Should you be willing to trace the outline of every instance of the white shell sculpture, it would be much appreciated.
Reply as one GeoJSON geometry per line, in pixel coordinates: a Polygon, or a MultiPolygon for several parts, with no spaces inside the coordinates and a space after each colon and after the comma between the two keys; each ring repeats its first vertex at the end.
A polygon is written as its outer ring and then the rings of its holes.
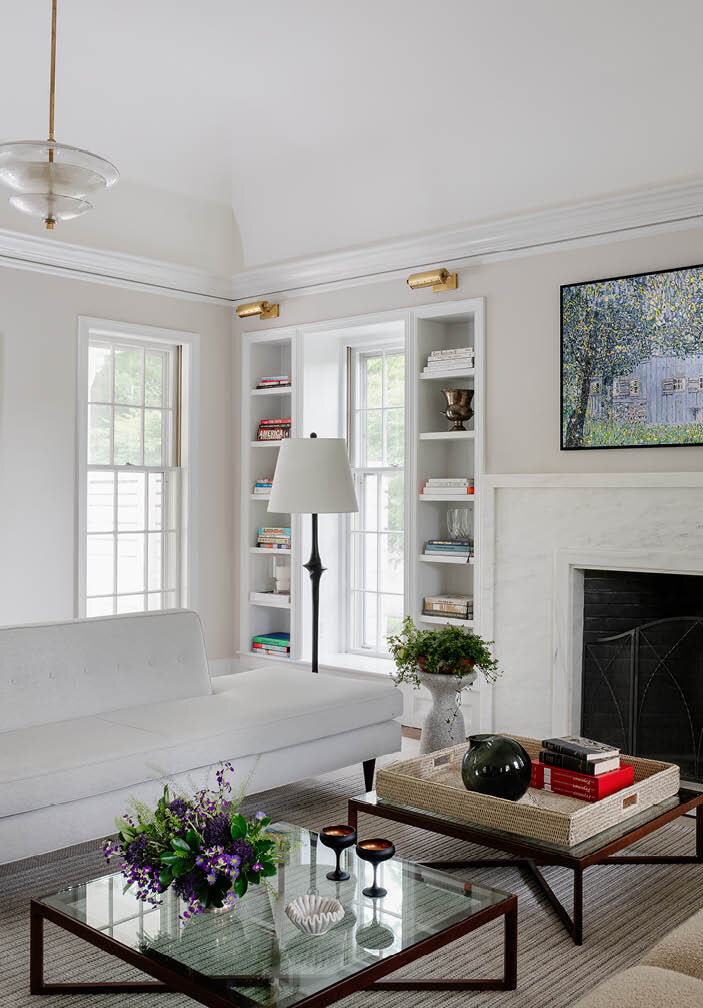
{"type": "Polygon", "coordinates": [[[295,927],[305,934],[316,936],[324,934],[343,919],[345,912],[340,902],[336,899],[307,894],[296,898],[287,905],[285,909],[286,914],[295,927]]]}

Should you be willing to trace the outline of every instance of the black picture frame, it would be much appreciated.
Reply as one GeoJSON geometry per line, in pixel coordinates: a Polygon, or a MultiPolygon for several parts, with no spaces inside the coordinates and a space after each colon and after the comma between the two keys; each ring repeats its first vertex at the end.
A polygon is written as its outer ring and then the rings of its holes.
{"type": "MultiPolygon", "coordinates": [[[[565,292],[579,288],[594,287],[599,285],[616,284],[629,281],[645,281],[649,278],[696,272],[700,275],[701,290],[703,291],[703,264],[687,265],[582,281],[578,281],[560,285],[560,384],[559,411],[560,451],[597,451],[623,449],[679,447],[688,448],[703,447],[703,419],[700,424],[700,440],[672,441],[652,441],[644,443],[631,442],[616,444],[597,444],[567,443],[567,432],[568,424],[565,413],[565,367],[566,363],[565,346],[565,292]]],[[[699,343],[701,356],[703,356],[703,319],[702,317],[699,343]]],[[[700,391],[701,404],[703,405],[703,384],[700,391]]],[[[703,381],[703,367],[700,374],[703,381]]],[[[688,356],[680,360],[690,360],[688,356]]],[[[690,423],[686,426],[698,426],[690,423]]]]}

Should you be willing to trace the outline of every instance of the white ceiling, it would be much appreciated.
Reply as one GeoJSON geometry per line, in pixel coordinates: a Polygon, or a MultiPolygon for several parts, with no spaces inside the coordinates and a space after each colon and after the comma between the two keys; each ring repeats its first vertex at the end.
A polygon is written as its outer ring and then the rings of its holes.
{"type": "MultiPolygon", "coordinates": [[[[173,193],[176,214],[179,195],[234,212],[248,266],[454,226],[563,203],[700,177],[703,163],[703,131],[700,125],[702,5],[698,0],[385,0],[126,0],[59,0],[56,138],[84,146],[115,161],[125,182],[173,193]]],[[[40,137],[46,133],[49,0],[2,1],[0,44],[0,136],[6,139],[40,137]]]]}

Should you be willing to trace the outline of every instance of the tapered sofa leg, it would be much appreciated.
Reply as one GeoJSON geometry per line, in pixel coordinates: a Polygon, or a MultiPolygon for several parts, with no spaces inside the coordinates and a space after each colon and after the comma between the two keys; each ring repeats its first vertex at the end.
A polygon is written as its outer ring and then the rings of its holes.
{"type": "Polygon", "coordinates": [[[363,762],[363,769],[365,789],[367,793],[374,789],[375,759],[370,759],[363,762]]]}

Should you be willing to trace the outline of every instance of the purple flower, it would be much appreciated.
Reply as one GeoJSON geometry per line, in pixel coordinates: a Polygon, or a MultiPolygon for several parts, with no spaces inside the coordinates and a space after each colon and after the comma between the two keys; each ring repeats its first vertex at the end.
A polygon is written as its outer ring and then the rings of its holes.
{"type": "Polygon", "coordinates": [[[239,839],[232,841],[231,849],[240,859],[240,863],[246,866],[252,860],[253,850],[251,845],[246,839],[239,839]]]}
{"type": "Polygon", "coordinates": [[[215,872],[211,872],[206,875],[208,883],[214,884],[217,880],[217,876],[215,872]]]}
{"type": "Polygon", "coordinates": [[[251,866],[251,870],[258,872],[262,871],[264,866],[259,863],[260,862],[256,862],[251,866]]]}
{"type": "Polygon", "coordinates": [[[266,818],[266,813],[262,812],[263,811],[258,811],[255,816],[255,819],[260,821],[266,818]]]}
{"type": "Polygon", "coordinates": [[[204,847],[224,846],[231,842],[230,825],[229,816],[225,813],[221,813],[206,822],[202,832],[204,847]]]}
{"type": "Polygon", "coordinates": [[[135,865],[139,865],[145,855],[148,842],[146,834],[142,833],[133,841],[127,845],[124,856],[128,864],[135,865]]]}
{"type": "Polygon", "coordinates": [[[176,797],[167,806],[170,811],[180,819],[184,820],[189,810],[189,806],[187,801],[180,797],[176,797]]]}

